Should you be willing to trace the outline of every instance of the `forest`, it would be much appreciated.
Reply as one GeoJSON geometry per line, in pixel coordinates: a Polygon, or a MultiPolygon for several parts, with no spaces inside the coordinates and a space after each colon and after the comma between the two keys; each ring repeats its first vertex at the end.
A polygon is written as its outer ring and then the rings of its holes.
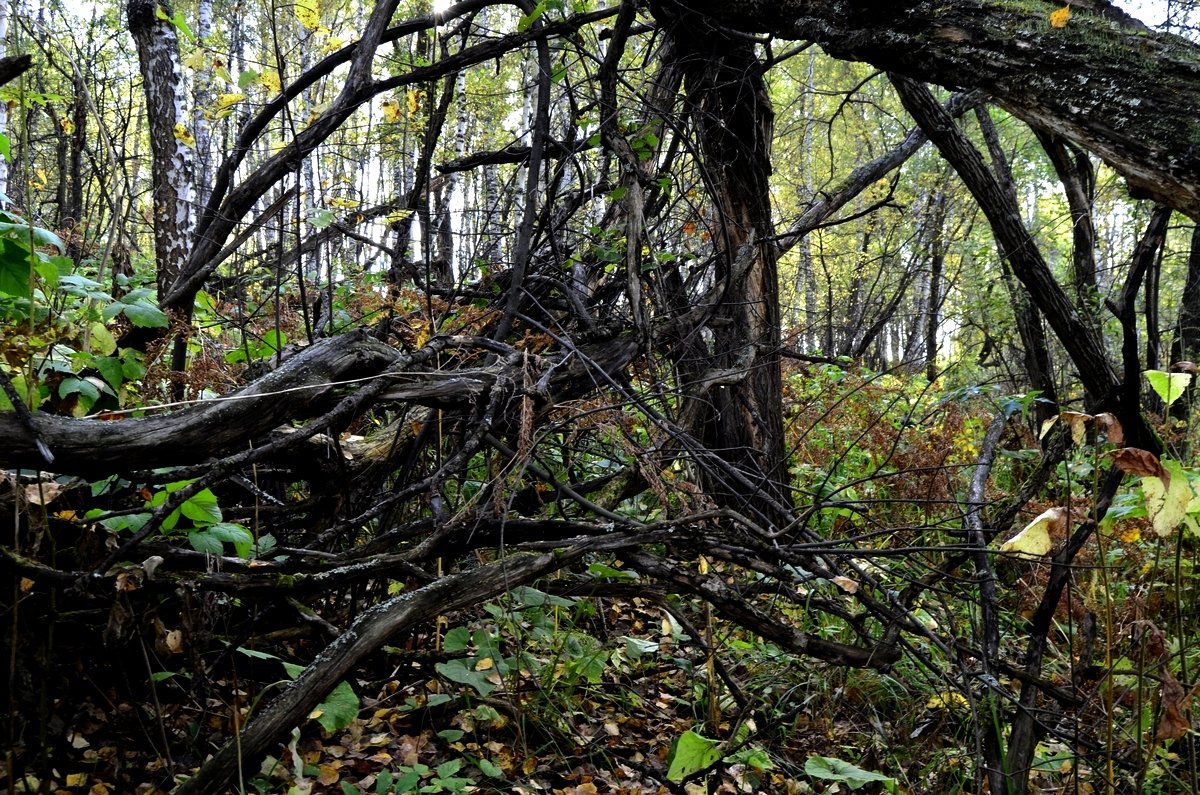
{"type": "Polygon", "coordinates": [[[1194,0],[1117,4],[1104,0],[27,0],[0,4],[0,667],[1,793],[341,793],[977,793],[1200,793],[1193,696],[1200,688],[1200,430],[1195,381],[1200,355],[1200,10],[1194,0]]]}

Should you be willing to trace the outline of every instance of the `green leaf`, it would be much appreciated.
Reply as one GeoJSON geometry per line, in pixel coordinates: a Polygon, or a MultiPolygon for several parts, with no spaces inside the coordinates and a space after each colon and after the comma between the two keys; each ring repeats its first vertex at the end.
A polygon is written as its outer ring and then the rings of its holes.
{"type": "Polygon", "coordinates": [[[1191,382],[1193,376],[1189,373],[1172,373],[1156,370],[1145,370],[1144,374],[1151,387],[1164,403],[1166,407],[1170,407],[1178,398],[1182,396],[1191,382]]]}
{"type": "Polygon", "coordinates": [[[505,778],[503,770],[488,759],[480,758],[476,764],[480,771],[485,775],[492,778],[505,778]]]}
{"type": "Polygon", "coordinates": [[[462,759],[454,759],[437,766],[435,770],[438,778],[447,778],[452,776],[460,770],[463,764],[462,759]]]}
{"type": "Polygon", "coordinates": [[[11,162],[11,142],[8,136],[4,134],[0,134],[0,155],[7,161],[11,162]]]}
{"type": "Polygon", "coordinates": [[[293,680],[299,677],[304,670],[304,666],[293,663],[281,662],[288,676],[293,680]]]}
{"type": "Polygon", "coordinates": [[[469,645],[471,636],[469,630],[465,627],[457,627],[447,632],[443,641],[443,649],[448,653],[457,653],[465,651],[469,645]]]}
{"type": "Polygon", "coordinates": [[[360,705],[359,699],[348,682],[342,680],[324,701],[318,705],[310,717],[315,717],[325,731],[331,734],[349,725],[357,717],[360,705]]]}
{"type": "Polygon", "coordinates": [[[195,551],[213,555],[220,556],[224,554],[223,544],[220,540],[210,533],[205,531],[193,531],[188,534],[189,543],[195,551]]]}
{"type": "Polygon", "coordinates": [[[143,357],[140,352],[132,349],[123,349],[120,354],[122,363],[122,368],[126,381],[135,381],[143,377],[147,371],[145,366],[142,361],[143,357]]]}
{"type": "Polygon", "coordinates": [[[30,252],[23,246],[10,239],[0,239],[0,292],[10,295],[23,298],[30,298],[31,294],[29,282],[31,273],[30,252]]]}
{"type": "Polygon", "coordinates": [[[168,326],[168,318],[159,308],[149,303],[139,301],[127,302],[123,299],[118,305],[118,312],[124,314],[135,326],[143,328],[164,328],[168,326]]]}
{"type": "Polygon", "coordinates": [[[260,73],[256,70],[250,69],[240,72],[237,83],[239,88],[244,89],[259,81],[260,77],[260,73]]]}
{"type": "Polygon", "coordinates": [[[109,356],[115,352],[117,348],[117,343],[111,332],[107,328],[104,324],[97,321],[92,323],[89,327],[92,351],[102,356],[109,356]]]}
{"type": "Polygon", "coordinates": [[[106,356],[95,359],[94,365],[104,379],[114,390],[119,388],[124,380],[124,375],[122,362],[115,357],[109,356],[106,356]]]}
{"type": "Polygon", "coordinates": [[[99,399],[100,395],[99,389],[92,383],[86,379],[75,377],[67,377],[61,382],[58,392],[60,397],[64,398],[77,393],[92,403],[99,399]]]}
{"type": "Polygon", "coordinates": [[[546,1],[542,0],[531,12],[520,19],[517,24],[517,32],[522,33],[529,29],[546,11],[546,1]]]}
{"type": "Polygon", "coordinates": [[[31,258],[32,266],[37,275],[46,285],[51,290],[57,289],[60,281],[61,268],[57,261],[65,260],[70,263],[66,257],[48,257],[40,254],[36,257],[31,258]]]}
{"type": "Polygon", "coordinates": [[[668,780],[679,783],[694,773],[708,768],[721,758],[718,742],[704,737],[688,729],[675,742],[672,750],[667,776],[668,780]]]}
{"type": "Polygon", "coordinates": [[[65,253],[66,249],[65,245],[59,236],[49,230],[26,224],[18,223],[0,222],[0,235],[20,243],[23,247],[31,242],[35,248],[50,246],[56,248],[60,254],[65,253]]]}
{"type": "Polygon", "coordinates": [[[572,607],[576,604],[575,600],[548,594],[537,589],[527,586],[519,586],[510,591],[510,596],[522,607],[539,607],[552,606],[568,608],[572,607]]]}
{"type": "Polygon", "coordinates": [[[845,784],[852,790],[858,789],[870,782],[878,782],[891,783],[893,779],[876,772],[867,771],[847,762],[834,758],[814,756],[806,760],[805,771],[811,777],[834,781],[845,784]]]}
{"type": "Polygon", "coordinates": [[[108,518],[99,521],[100,525],[113,532],[119,532],[124,530],[137,531],[141,529],[151,517],[151,513],[135,513],[126,515],[108,518]]]}
{"type": "Polygon", "coordinates": [[[639,574],[634,571],[618,569],[601,563],[591,563],[588,567],[588,573],[598,579],[624,580],[625,581],[639,579],[639,574]]]}
{"type": "Polygon", "coordinates": [[[310,208],[308,215],[308,221],[309,225],[317,229],[324,229],[330,226],[334,219],[334,214],[330,211],[326,209],[314,208],[310,208]]]}
{"type": "Polygon", "coordinates": [[[180,506],[180,510],[184,516],[190,519],[198,526],[215,524],[221,521],[222,515],[215,496],[209,489],[204,489],[191,497],[180,506]]]}
{"type": "Polygon", "coordinates": [[[252,533],[242,525],[231,523],[219,523],[211,526],[205,531],[222,541],[233,544],[238,557],[245,559],[250,558],[254,550],[254,539],[252,533]]]}
{"type": "Polygon", "coordinates": [[[471,686],[482,696],[489,696],[497,687],[487,679],[486,672],[474,671],[468,664],[466,660],[453,660],[445,663],[439,663],[434,667],[438,673],[451,681],[471,686]]]}

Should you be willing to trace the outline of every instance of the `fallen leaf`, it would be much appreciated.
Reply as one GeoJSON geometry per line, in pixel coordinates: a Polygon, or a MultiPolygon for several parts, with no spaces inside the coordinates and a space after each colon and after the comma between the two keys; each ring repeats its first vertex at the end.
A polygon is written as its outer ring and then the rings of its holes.
{"type": "Polygon", "coordinates": [[[48,482],[36,483],[25,487],[25,496],[29,503],[40,506],[47,505],[59,496],[64,489],[63,485],[53,481],[48,482]]]}
{"type": "Polygon", "coordinates": [[[1071,12],[1070,4],[1060,9],[1051,13],[1049,19],[1051,26],[1055,28],[1062,28],[1066,26],[1070,18],[1071,12]]]}
{"type": "Polygon", "coordinates": [[[857,582],[847,577],[838,575],[833,578],[833,582],[846,593],[853,594],[857,592],[859,585],[857,582]]]}

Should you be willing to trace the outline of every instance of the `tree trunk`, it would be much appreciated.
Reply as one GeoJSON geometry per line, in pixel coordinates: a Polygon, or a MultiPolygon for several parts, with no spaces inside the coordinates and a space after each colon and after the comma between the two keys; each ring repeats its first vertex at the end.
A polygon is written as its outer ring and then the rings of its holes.
{"type": "Polygon", "coordinates": [[[193,165],[192,137],[185,123],[180,92],[181,70],[176,29],[171,21],[159,18],[158,11],[162,8],[168,18],[173,13],[170,4],[144,0],[128,0],[126,8],[128,26],[136,45],[146,100],[152,157],[155,257],[160,302],[178,276],[190,250],[193,165]]]}
{"type": "Polygon", "coordinates": [[[697,134],[717,223],[712,236],[716,252],[716,283],[724,286],[723,298],[712,312],[710,358],[700,384],[689,384],[693,401],[688,430],[771,499],[772,506],[716,472],[705,485],[716,501],[728,507],[757,514],[775,526],[789,521],[786,506],[790,506],[781,401],[780,320],[776,256],[769,195],[770,147],[774,115],[752,41],[705,30],[693,16],[674,17],[656,4],[655,15],[667,25],[679,56],[693,124],[697,134]]]}

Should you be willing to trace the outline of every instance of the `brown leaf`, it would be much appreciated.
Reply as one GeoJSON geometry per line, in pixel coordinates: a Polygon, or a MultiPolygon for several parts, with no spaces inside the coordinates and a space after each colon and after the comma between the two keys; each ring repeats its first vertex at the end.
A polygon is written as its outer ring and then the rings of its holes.
{"type": "Polygon", "coordinates": [[[36,483],[25,487],[25,496],[29,503],[36,505],[48,505],[61,494],[65,487],[57,482],[48,482],[36,483]]]}
{"type": "Polygon", "coordinates": [[[1190,731],[1191,726],[1184,713],[1188,699],[1188,695],[1183,687],[1168,669],[1163,668],[1162,683],[1160,698],[1162,713],[1155,731],[1156,740],[1178,739],[1190,731]]]}
{"type": "Polygon", "coordinates": [[[849,594],[853,594],[857,592],[859,585],[856,581],[847,577],[839,575],[834,577],[833,581],[840,589],[849,594]]]}
{"type": "Polygon", "coordinates": [[[1094,416],[1097,425],[1103,432],[1108,442],[1116,446],[1124,446],[1124,441],[1123,427],[1115,415],[1109,412],[1104,412],[1094,416]]]}
{"type": "Polygon", "coordinates": [[[1165,485],[1169,479],[1169,475],[1163,467],[1158,458],[1151,452],[1137,448],[1125,447],[1114,452],[1114,464],[1123,471],[1141,477],[1157,477],[1163,480],[1165,485]]]}
{"type": "Polygon", "coordinates": [[[331,786],[340,780],[340,773],[336,766],[326,763],[318,764],[318,780],[322,785],[331,786]]]}
{"type": "Polygon", "coordinates": [[[1174,372],[1180,372],[1192,374],[1194,375],[1200,372],[1200,368],[1197,367],[1196,363],[1184,360],[1172,364],[1170,369],[1174,372]]]}

